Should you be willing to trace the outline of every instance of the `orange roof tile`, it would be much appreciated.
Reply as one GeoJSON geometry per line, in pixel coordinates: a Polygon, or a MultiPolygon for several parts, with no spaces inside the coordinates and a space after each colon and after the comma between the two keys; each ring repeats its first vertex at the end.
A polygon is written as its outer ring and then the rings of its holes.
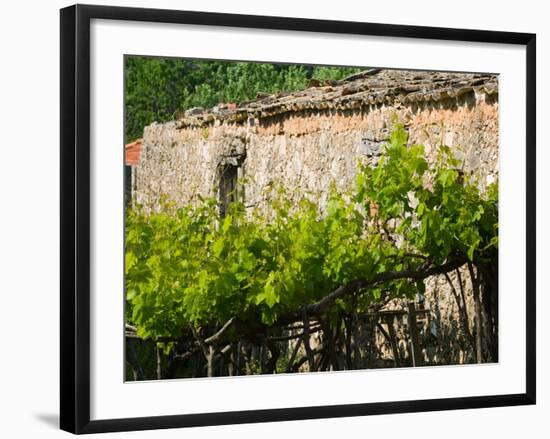
{"type": "Polygon", "coordinates": [[[142,139],[138,139],[130,143],[125,146],[125,164],[131,166],[135,166],[139,164],[140,157],[142,145],[142,139]]]}

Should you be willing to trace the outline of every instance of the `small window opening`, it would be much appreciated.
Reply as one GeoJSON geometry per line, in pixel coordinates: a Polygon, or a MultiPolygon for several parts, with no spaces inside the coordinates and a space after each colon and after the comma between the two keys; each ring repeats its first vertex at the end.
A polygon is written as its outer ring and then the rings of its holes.
{"type": "Polygon", "coordinates": [[[227,164],[220,167],[219,192],[219,196],[220,214],[223,218],[228,213],[230,205],[238,199],[238,189],[237,185],[238,179],[238,166],[227,164]]]}

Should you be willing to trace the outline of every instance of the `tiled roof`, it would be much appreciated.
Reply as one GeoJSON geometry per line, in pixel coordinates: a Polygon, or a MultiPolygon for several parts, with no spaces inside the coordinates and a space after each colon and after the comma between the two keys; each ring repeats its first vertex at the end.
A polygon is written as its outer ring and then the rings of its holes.
{"type": "Polygon", "coordinates": [[[306,110],[324,110],[328,109],[345,110],[380,104],[394,105],[398,103],[405,105],[422,102],[437,101],[447,98],[453,98],[472,91],[482,92],[490,95],[498,93],[498,76],[493,74],[416,71],[406,70],[372,69],[358,73],[340,81],[323,81],[311,80],[308,88],[297,92],[266,95],[259,95],[256,100],[244,102],[239,105],[231,104],[221,104],[211,109],[194,108],[187,111],[179,120],[181,127],[206,125],[217,120],[237,123],[246,121],[250,118],[261,118],[306,110]]]}

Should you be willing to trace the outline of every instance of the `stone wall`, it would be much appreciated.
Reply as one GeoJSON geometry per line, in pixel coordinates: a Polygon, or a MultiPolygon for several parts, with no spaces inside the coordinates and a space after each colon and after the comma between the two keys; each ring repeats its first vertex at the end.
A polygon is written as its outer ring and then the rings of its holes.
{"type": "Polygon", "coordinates": [[[434,103],[396,107],[378,105],[359,111],[324,110],[277,116],[244,124],[215,124],[204,127],[179,128],[177,121],[145,127],[141,159],[136,175],[136,201],[146,206],[156,206],[162,193],[182,205],[197,199],[197,195],[215,197],[217,189],[217,169],[221,162],[229,157],[243,157],[242,172],[247,182],[244,196],[247,207],[261,204],[266,187],[281,181],[290,189],[299,188],[300,194],[311,192],[325,198],[332,182],[340,191],[352,188],[359,162],[368,160],[388,139],[393,125],[398,121],[404,124],[409,133],[411,143],[423,143],[429,158],[434,158],[441,143],[450,146],[461,160],[465,171],[479,173],[481,187],[495,179],[498,171],[498,105],[491,96],[472,93],[434,103]]]}
{"type": "MultiPolygon", "coordinates": [[[[282,183],[299,197],[309,193],[319,196],[322,204],[326,200],[329,188],[333,182],[340,191],[351,189],[355,178],[358,163],[376,159],[381,147],[387,141],[395,123],[402,123],[408,131],[410,143],[423,143],[429,161],[435,158],[441,144],[449,146],[460,160],[462,169],[477,175],[481,189],[498,177],[498,91],[480,88],[470,88],[454,95],[443,94],[437,99],[370,103],[352,108],[308,108],[263,116],[251,113],[238,121],[212,117],[205,123],[192,124],[175,121],[163,124],[155,123],[145,128],[140,162],[135,175],[135,201],[150,209],[157,209],[160,196],[165,195],[179,205],[196,202],[198,197],[217,196],[219,167],[225,163],[239,162],[239,175],[245,179],[244,201],[249,209],[260,208],[264,202],[266,189],[275,183],[282,183]]],[[[459,326],[458,309],[447,279],[441,276],[427,281],[425,305],[431,310],[421,332],[426,348],[423,353],[430,364],[472,362],[472,347],[459,326]],[[442,352],[430,348],[430,336],[444,341],[449,350],[442,352]]],[[[462,269],[469,324],[473,327],[473,300],[467,272],[462,269]]],[[[384,351],[384,341],[377,334],[379,347],[384,351]]],[[[458,290],[457,273],[452,273],[452,278],[458,290]]]]}

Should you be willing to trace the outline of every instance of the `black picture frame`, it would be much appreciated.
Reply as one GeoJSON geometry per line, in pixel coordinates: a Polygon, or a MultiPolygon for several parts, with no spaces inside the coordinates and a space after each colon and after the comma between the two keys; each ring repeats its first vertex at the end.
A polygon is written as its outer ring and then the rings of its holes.
{"type": "Polygon", "coordinates": [[[60,30],[61,138],[61,212],[60,363],[60,425],[62,429],[76,434],[151,429],[339,417],[536,404],[535,274],[536,254],[535,218],[536,101],[536,38],[535,34],[352,22],[166,10],[82,5],[74,5],[61,10],[60,30]],[[119,419],[90,420],[90,160],[90,23],[91,19],[120,20],[298,31],[471,42],[512,44],[526,46],[526,179],[526,356],[525,393],[438,399],[259,410],[216,413],[187,414],[119,419]]]}

